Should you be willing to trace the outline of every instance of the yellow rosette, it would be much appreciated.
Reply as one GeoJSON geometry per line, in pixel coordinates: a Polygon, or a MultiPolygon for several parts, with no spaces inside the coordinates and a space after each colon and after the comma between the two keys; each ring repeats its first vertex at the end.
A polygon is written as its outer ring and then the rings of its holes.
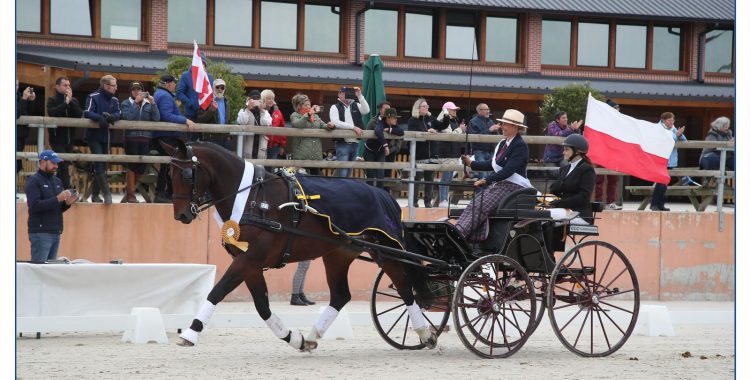
{"type": "Polygon", "coordinates": [[[244,252],[246,252],[250,245],[246,242],[242,242],[238,241],[240,234],[240,227],[238,223],[232,220],[228,220],[223,224],[221,232],[221,236],[222,240],[226,243],[234,246],[238,248],[244,252]]]}

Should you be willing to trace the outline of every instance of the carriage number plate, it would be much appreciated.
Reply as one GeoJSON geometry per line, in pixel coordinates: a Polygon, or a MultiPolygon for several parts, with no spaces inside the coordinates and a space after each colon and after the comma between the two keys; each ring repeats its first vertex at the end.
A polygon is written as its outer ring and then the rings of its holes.
{"type": "Polygon", "coordinates": [[[596,226],[573,225],[569,225],[569,232],[573,233],[588,234],[598,234],[598,227],[596,226]]]}

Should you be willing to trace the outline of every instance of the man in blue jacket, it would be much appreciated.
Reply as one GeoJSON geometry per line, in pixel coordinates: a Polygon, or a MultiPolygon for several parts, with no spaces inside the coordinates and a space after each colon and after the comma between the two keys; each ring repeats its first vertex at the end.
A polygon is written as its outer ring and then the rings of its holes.
{"type": "Polygon", "coordinates": [[[62,160],[53,150],[46,150],[39,154],[39,170],[26,181],[25,187],[28,209],[28,234],[31,245],[31,261],[37,263],[43,263],[47,261],[56,259],[63,227],[63,213],[78,199],[75,191],[63,190],[62,182],[55,174],[62,160]]]}
{"type": "MultiPolygon", "coordinates": [[[[112,133],[109,128],[109,125],[122,118],[119,101],[116,96],[117,84],[116,78],[110,75],[104,75],[100,81],[100,89],[87,96],[84,117],[95,121],[99,124],[99,128],[87,128],[85,132],[85,138],[91,150],[91,154],[108,154],[112,133]]],[[[94,162],[95,176],[95,180],[104,198],[104,204],[112,204],[112,199],[106,174],[107,164],[103,162],[94,162]]],[[[91,200],[98,196],[95,188],[91,200]]]]}
{"type": "MultiPolygon", "coordinates": [[[[193,83],[191,69],[189,68],[183,72],[177,85],[176,92],[176,98],[181,102],[186,117],[192,121],[196,121],[198,107],[200,109],[198,94],[193,87],[193,83]]],[[[205,55],[201,52],[201,58],[204,68],[206,67],[206,60],[205,55]]],[[[206,72],[208,76],[209,83],[214,83],[214,78],[206,72]]]]}
{"type": "MultiPolygon", "coordinates": [[[[174,77],[170,75],[163,75],[160,79],[157,89],[154,95],[155,102],[159,112],[161,121],[182,124],[186,124],[188,129],[194,127],[195,123],[181,114],[180,110],[175,100],[174,92],[177,85],[174,77]]],[[[171,203],[171,183],[168,179],[169,164],[161,164],[156,188],[157,192],[155,203],[171,203]]],[[[161,141],[174,146],[175,144],[174,140],[180,138],[181,133],[176,131],[154,131],[153,136],[155,142],[154,147],[159,151],[161,155],[167,155],[159,143],[161,141]]]]}
{"type": "MultiPolygon", "coordinates": [[[[467,132],[469,134],[489,135],[496,134],[499,129],[500,131],[500,125],[495,123],[490,117],[490,109],[488,105],[484,103],[480,103],[476,108],[478,114],[470,120],[467,132]]],[[[493,152],[495,148],[495,144],[491,143],[471,143],[471,150],[476,161],[481,162],[491,160],[493,152]]],[[[476,176],[480,179],[485,178],[490,174],[487,172],[478,172],[476,176]]]]}

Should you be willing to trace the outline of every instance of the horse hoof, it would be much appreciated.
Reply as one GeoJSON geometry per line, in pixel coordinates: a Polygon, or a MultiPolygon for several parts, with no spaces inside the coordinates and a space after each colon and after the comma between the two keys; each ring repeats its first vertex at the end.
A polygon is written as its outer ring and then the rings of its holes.
{"type": "Polygon", "coordinates": [[[191,347],[195,345],[195,344],[183,338],[180,338],[180,341],[178,342],[177,343],[178,346],[187,347],[191,347]]]}
{"type": "Polygon", "coordinates": [[[312,352],[312,350],[314,350],[318,347],[318,343],[315,341],[307,341],[307,339],[304,343],[304,346],[302,350],[300,351],[307,352],[312,352]]]}

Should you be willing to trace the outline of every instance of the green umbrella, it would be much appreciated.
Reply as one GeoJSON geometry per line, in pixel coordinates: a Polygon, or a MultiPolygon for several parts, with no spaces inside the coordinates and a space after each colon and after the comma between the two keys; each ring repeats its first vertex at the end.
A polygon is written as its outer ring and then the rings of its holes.
{"type": "MultiPolygon", "coordinates": [[[[372,54],[365,63],[363,70],[362,93],[370,107],[370,113],[361,115],[365,126],[366,126],[372,118],[378,115],[377,105],[386,100],[384,85],[382,78],[383,63],[377,54],[372,54]]],[[[364,147],[364,140],[360,140],[358,148],[357,156],[362,158],[364,147]]]]}

